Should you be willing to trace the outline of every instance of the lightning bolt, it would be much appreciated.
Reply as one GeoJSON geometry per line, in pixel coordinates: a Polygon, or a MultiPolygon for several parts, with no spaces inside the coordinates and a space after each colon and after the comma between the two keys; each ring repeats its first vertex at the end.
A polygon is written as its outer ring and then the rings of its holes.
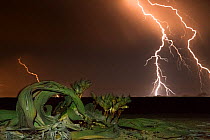
{"type": "Polygon", "coordinates": [[[24,66],[25,70],[26,68],[27,73],[32,75],[36,77],[37,82],[41,82],[40,81],[37,74],[30,72],[28,68],[25,64],[21,62],[21,58],[19,58],[18,61],[20,65],[24,66]]]}
{"type": "MultiPolygon", "coordinates": [[[[142,0],[137,0],[138,5],[141,9],[144,15],[146,16],[150,16],[157,24],[161,30],[162,35],[162,39],[161,40],[162,44],[160,45],[158,50],[156,50],[154,55],[152,56],[147,60],[145,65],[147,65],[150,60],[155,59],[156,73],[156,77],[157,77],[154,83],[154,86],[151,94],[155,96],[159,95],[159,92],[161,88],[164,88],[167,96],[171,94],[175,94],[165,83],[167,78],[163,73],[159,63],[159,59],[160,60],[168,61],[167,58],[162,58],[159,54],[164,46],[166,41],[169,45],[170,52],[173,56],[171,49],[172,46],[176,51],[181,61],[187,68],[189,68],[178,49],[174,44],[173,40],[170,40],[167,35],[166,33],[166,29],[164,28],[162,24],[167,22],[164,21],[164,22],[161,21],[152,14],[146,12],[140,1],[142,0]]],[[[194,59],[199,69],[199,73],[200,83],[202,87],[201,76],[202,69],[208,72],[210,75],[210,70],[206,67],[201,64],[196,56],[190,47],[191,47],[191,41],[194,40],[197,34],[197,31],[191,27],[187,25],[184,21],[182,16],[179,14],[178,10],[171,6],[159,4],[157,3],[153,3],[149,0],[146,1],[151,5],[149,6],[157,6],[165,8],[169,8],[174,11],[176,15],[177,15],[181,22],[184,26],[185,29],[189,30],[194,34],[188,39],[187,44],[187,48],[190,53],[194,59]]],[[[167,27],[168,29],[168,24],[167,27]]]]}

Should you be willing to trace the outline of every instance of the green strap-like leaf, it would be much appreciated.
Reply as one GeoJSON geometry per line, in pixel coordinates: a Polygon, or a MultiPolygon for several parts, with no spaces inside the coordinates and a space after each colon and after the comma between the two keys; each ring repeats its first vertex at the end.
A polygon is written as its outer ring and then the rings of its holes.
{"type": "Polygon", "coordinates": [[[18,101],[16,107],[16,109],[18,117],[18,123],[20,127],[25,127],[34,128],[34,127],[33,123],[36,116],[36,109],[33,102],[33,99],[31,91],[31,87],[29,87],[31,86],[27,87],[20,93],[18,97],[18,101]]]}
{"type": "Polygon", "coordinates": [[[117,132],[115,132],[113,128],[104,128],[106,129],[98,128],[100,129],[92,130],[86,130],[74,132],[71,132],[72,139],[78,140],[83,139],[111,139],[115,138],[119,136],[119,133],[117,132]]]}
{"type": "Polygon", "coordinates": [[[48,114],[44,111],[44,106],[45,104],[51,96],[58,94],[55,92],[42,91],[35,97],[34,102],[34,104],[36,108],[37,112],[36,122],[37,120],[37,122],[41,122],[45,124],[43,125],[46,125],[51,124],[55,122],[56,118],[50,115],[46,115],[48,114]]]}
{"type": "Polygon", "coordinates": [[[37,122],[38,123],[43,125],[51,123],[55,121],[55,118],[51,116],[47,115],[43,108],[44,108],[44,105],[50,97],[56,94],[62,94],[70,97],[65,99],[67,99],[71,98],[71,101],[66,101],[65,103],[69,104],[72,102],[74,103],[78,111],[81,115],[85,116],[85,111],[84,106],[80,98],[75,94],[73,90],[66,87],[58,83],[51,81],[44,81],[42,82],[36,83],[29,86],[22,90],[18,97],[18,101],[16,107],[17,112],[18,116],[19,124],[20,127],[25,127],[34,128],[34,122],[35,118],[37,122]]]}

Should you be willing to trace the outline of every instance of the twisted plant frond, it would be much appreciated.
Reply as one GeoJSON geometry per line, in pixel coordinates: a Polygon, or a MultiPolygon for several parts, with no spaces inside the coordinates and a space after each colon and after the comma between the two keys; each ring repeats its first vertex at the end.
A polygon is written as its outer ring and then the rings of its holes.
{"type": "Polygon", "coordinates": [[[57,94],[60,94],[71,97],[72,101],[80,114],[85,116],[85,111],[84,106],[80,98],[75,94],[73,90],[66,87],[58,83],[51,81],[45,81],[37,83],[36,83],[29,86],[22,90],[18,97],[18,101],[16,106],[16,110],[18,115],[18,118],[19,122],[18,123],[19,127],[34,128],[35,128],[34,123],[35,122],[39,125],[46,125],[55,122],[57,118],[48,114],[43,109],[45,104],[48,100],[51,97],[57,94]]]}

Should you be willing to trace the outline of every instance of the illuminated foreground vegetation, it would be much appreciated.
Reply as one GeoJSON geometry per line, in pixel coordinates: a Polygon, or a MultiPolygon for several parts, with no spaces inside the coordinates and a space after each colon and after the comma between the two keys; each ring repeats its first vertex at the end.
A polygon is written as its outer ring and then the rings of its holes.
{"type": "Polygon", "coordinates": [[[82,93],[91,86],[91,82],[86,80],[81,80],[72,84],[70,88],[52,81],[45,81],[29,85],[20,92],[16,106],[16,111],[8,110],[0,110],[0,125],[1,132],[0,139],[15,140],[19,139],[24,140],[40,139],[47,140],[94,139],[133,139],[131,140],[140,139],[171,139],[182,138],[186,139],[194,137],[197,131],[191,132],[189,128],[183,126],[173,125],[169,123],[158,120],[138,118],[132,119],[121,118],[120,116],[124,109],[128,108],[128,103],[131,102],[130,97],[122,97],[124,96],[116,97],[111,94],[107,94],[100,96],[92,95],[95,102],[84,105],[82,101],[81,102],[82,93]],[[65,99],[58,103],[56,107],[46,104],[49,99],[57,95],[61,96],[65,99]]]}

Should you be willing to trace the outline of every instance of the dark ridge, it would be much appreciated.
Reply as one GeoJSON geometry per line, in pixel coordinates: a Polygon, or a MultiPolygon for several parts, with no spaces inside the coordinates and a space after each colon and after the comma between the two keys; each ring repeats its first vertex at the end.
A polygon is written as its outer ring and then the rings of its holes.
{"type": "MultiPolygon", "coordinates": [[[[124,110],[123,114],[163,114],[167,113],[176,114],[187,114],[185,113],[192,114],[210,114],[210,108],[209,110],[210,104],[210,98],[208,97],[133,97],[131,98],[132,102],[128,104],[129,108],[124,110]]],[[[18,98],[0,98],[0,109],[15,110],[17,99],[18,98]]],[[[48,104],[55,106],[57,105],[59,101],[64,100],[61,98],[51,98],[48,102],[48,104]]],[[[90,97],[83,97],[82,100],[84,104],[90,103],[94,100],[90,97]]]]}
{"type": "Polygon", "coordinates": [[[3,110],[1,109],[8,110],[15,110],[16,108],[17,98],[0,98],[0,109],[3,110]]]}

